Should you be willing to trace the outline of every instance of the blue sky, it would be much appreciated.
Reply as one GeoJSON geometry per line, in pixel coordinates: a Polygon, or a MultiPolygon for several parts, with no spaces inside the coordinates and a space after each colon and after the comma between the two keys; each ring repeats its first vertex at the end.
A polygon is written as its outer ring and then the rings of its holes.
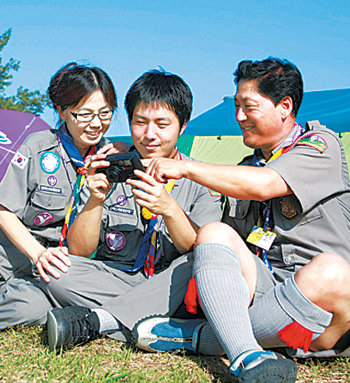
{"type": "MultiPolygon", "coordinates": [[[[8,94],[14,93],[18,86],[45,91],[52,75],[67,62],[73,61],[100,66],[111,76],[117,90],[120,108],[107,135],[128,135],[128,126],[123,106],[125,94],[131,83],[145,71],[160,66],[183,77],[190,86],[194,96],[193,118],[220,103],[223,97],[234,94],[233,73],[239,61],[246,59],[260,59],[270,56],[286,58],[295,63],[302,72],[306,91],[350,87],[350,0],[317,1],[313,0],[272,1],[262,0],[149,1],[89,0],[48,0],[44,1],[0,0],[0,33],[12,27],[12,36],[8,45],[2,53],[3,63],[12,57],[21,61],[20,71],[14,74],[13,86],[9,89],[8,94]]],[[[51,110],[47,110],[42,117],[53,126],[56,118],[51,110]]]]}

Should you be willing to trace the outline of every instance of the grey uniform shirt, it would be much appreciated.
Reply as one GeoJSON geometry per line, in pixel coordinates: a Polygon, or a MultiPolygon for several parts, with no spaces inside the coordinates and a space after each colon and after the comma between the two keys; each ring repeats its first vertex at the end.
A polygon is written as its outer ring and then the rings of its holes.
{"type": "MultiPolygon", "coordinates": [[[[58,246],[58,241],[69,204],[72,192],[72,187],[76,180],[76,167],[71,161],[64,149],[60,149],[55,129],[31,134],[17,151],[0,185],[0,204],[17,215],[17,216],[33,235],[37,236],[45,246],[58,246]]],[[[0,273],[8,275],[11,269],[15,270],[23,264],[28,264],[23,254],[9,241],[4,233],[0,229],[0,273]]]]}
{"type": "MultiPolygon", "coordinates": [[[[135,261],[140,248],[145,231],[149,222],[142,217],[140,206],[136,204],[130,185],[123,183],[116,183],[104,205],[100,237],[100,247],[94,259],[114,262],[114,266],[126,269],[133,267],[135,261]]],[[[207,188],[186,179],[175,180],[175,183],[171,195],[185,212],[197,225],[201,226],[209,222],[215,221],[219,221],[221,216],[221,198],[217,193],[213,193],[207,188]]],[[[160,261],[156,264],[156,272],[164,269],[176,258],[180,256],[171,240],[169,233],[163,221],[159,235],[159,246],[161,253],[160,261]]],[[[80,211],[89,195],[84,192],[84,197],[82,197],[80,211]]],[[[188,159],[186,156],[182,155],[183,159],[188,159]]]]}
{"type": "MultiPolygon", "coordinates": [[[[294,272],[307,263],[316,255],[322,252],[336,253],[350,262],[350,189],[347,165],[343,148],[340,140],[336,133],[316,123],[310,123],[307,130],[303,135],[300,141],[289,151],[266,165],[279,173],[293,191],[292,195],[285,196],[272,199],[272,214],[274,225],[271,230],[278,234],[268,253],[269,261],[274,268],[294,272]],[[323,146],[324,151],[315,148],[320,142],[323,146]],[[311,140],[316,140],[314,145],[311,140]]],[[[230,199],[225,209],[224,220],[239,232],[242,238],[246,239],[253,227],[257,223],[260,203],[256,201],[247,201],[230,199]]],[[[243,165],[254,165],[252,155],[244,159],[243,165]]],[[[254,253],[256,248],[248,244],[254,253]]]]}

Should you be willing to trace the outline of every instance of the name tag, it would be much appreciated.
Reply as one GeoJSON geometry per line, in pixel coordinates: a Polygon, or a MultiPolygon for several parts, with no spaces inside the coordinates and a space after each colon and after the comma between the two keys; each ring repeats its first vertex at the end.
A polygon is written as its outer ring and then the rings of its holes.
{"type": "Polygon", "coordinates": [[[62,194],[62,188],[58,188],[44,185],[40,185],[40,190],[43,191],[51,193],[62,194]]]}
{"type": "Polygon", "coordinates": [[[112,211],[118,213],[130,215],[133,215],[133,210],[131,209],[121,207],[114,205],[112,205],[108,207],[109,211],[112,211]]]}
{"type": "Polygon", "coordinates": [[[254,226],[251,232],[247,238],[247,242],[263,249],[267,251],[269,250],[276,237],[276,233],[267,230],[265,231],[262,227],[254,226]]]}

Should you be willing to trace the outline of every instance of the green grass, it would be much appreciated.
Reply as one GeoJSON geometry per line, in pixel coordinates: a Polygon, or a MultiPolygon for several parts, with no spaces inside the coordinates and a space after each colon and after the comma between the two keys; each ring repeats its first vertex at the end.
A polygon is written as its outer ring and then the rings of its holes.
{"type": "MultiPolygon", "coordinates": [[[[48,352],[46,330],[42,327],[23,327],[19,326],[0,332],[0,382],[136,382],[168,382],[172,383],[189,382],[203,383],[208,382],[224,383],[230,381],[230,377],[227,372],[228,360],[224,358],[197,356],[183,353],[177,354],[152,354],[138,351],[127,345],[107,338],[99,339],[84,346],[75,347],[57,354],[48,352]]],[[[338,358],[325,360],[326,359],[297,360],[299,367],[298,382],[350,382],[350,358],[338,358]]]]}

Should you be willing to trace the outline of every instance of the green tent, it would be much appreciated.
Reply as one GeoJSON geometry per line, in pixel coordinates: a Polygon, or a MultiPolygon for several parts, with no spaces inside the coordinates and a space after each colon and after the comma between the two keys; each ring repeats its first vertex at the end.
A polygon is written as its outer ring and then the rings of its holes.
{"type": "MultiPolygon", "coordinates": [[[[244,146],[240,128],[235,119],[235,110],[233,97],[224,97],[223,102],[198,116],[189,122],[185,132],[179,139],[178,144],[179,150],[185,154],[202,161],[219,164],[235,164],[253,150],[244,146]]],[[[336,132],[341,136],[349,164],[350,164],[350,89],[338,89],[336,90],[330,90],[309,92],[305,92],[302,104],[298,113],[297,120],[302,125],[311,120],[319,120],[321,124],[325,125],[336,132]]],[[[127,142],[131,142],[131,137],[113,137],[112,140],[122,140],[127,142]]]]}

